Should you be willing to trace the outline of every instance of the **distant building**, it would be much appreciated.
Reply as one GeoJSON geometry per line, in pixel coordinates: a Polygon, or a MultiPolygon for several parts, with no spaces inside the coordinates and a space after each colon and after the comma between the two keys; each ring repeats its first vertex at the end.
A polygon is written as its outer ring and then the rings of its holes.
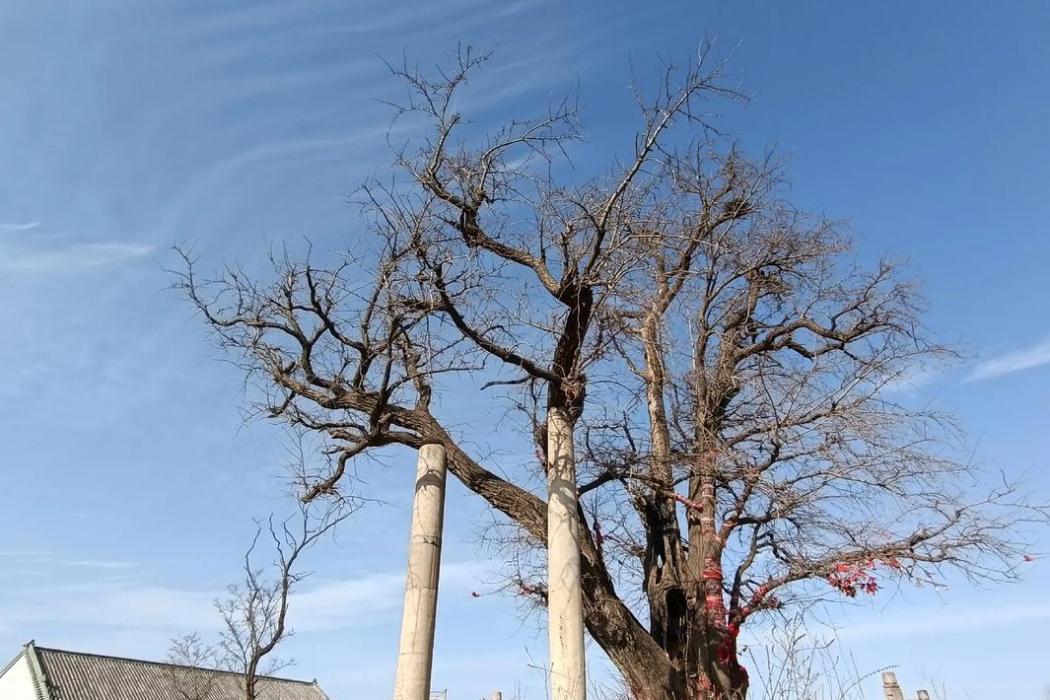
{"type": "MultiPolygon", "coordinates": [[[[31,641],[10,663],[0,668],[0,699],[10,700],[243,700],[242,679],[240,674],[155,662],[38,647],[31,641]]],[[[259,700],[329,700],[317,683],[270,677],[259,677],[259,700]]]]}

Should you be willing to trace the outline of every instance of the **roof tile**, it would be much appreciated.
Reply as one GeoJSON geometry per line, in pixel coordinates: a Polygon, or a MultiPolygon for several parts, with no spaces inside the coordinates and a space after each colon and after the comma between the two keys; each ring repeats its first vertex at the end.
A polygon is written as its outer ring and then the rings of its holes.
{"type": "MultiPolygon", "coordinates": [[[[53,700],[180,700],[184,697],[188,700],[243,700],[242,677],[236,673],[200,669],[163,663],[36,647],[36,651],[53,700]],[[193,692],[179,692],[195,690],[201,697],[195,698],[193,692]]],[[[262,676],[259,680],[260,700],[328,700],[316,683],[262,676]]]]}

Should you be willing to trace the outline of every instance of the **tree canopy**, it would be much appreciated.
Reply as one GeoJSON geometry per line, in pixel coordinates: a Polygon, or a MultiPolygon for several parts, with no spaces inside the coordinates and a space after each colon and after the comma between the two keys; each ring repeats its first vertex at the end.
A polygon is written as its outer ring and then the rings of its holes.
{"type": "Polygon", "coordinates": [[[543,475],[550,415],[561,415],[572,428],[578,461],[585,623],[590,634],[617,666],[638,698],[731,697],[746,694],[748,674],[737,658],[736,635],[751,618],[818,595],[874,593],[884,579],[936,584],[952,569],[976,581],[1011,579],[1025,554],[1019,524],[1046,518],[1009,480],[987,475],[960,454],[954,420],[893,390],[904,375],[953,356],[924,329],[925,304],[915,285],[892,261],[859,262],[842,225],[791,205],[782,168],[772,155],[749,159],[709,118],[709,103],[736,97],[705,49],[688,67],[669,66],[654,90],[639,91],[640,127],[627,141],[632,156],[587,179],[567,165],[573,148],[612,150],[620,146],[585,142],[578,106],[569,99],[480,133],[457,108],[459,94],[487,57],[463,48],[447,67],[429,73],[401,65],[391,71],[409,90],[395,113],[423,118],[427,128],[394,151],[395,178],[370,180],[360,191],[368,233],[348,233],[346,258],[338,263],[275,256],[273,277],[260,280],[231,267],[215,278],[202,278],[189,254],[179,282],[219,339],[264,388],[266,411],[276,420],[324,438],[329,460],[298,475],[305,501],[338,492],[358,456],[389,445],[445,444],[451,473],[504,517],[520,536],[507,538],[517,591],[543,602],[546,588],[520,547],[543,552],[546,504],[525,478],[513,480],[467,447],[466,436],[432,405],[436,395],[515,404],[530,426],[538,457],[519,472],[543,475]]]}

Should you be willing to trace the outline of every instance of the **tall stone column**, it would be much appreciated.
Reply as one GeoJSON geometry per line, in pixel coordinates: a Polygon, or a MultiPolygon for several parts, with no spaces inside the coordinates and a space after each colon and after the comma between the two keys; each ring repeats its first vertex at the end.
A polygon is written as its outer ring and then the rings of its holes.
{"type": "Polygon", "coordinates": [[[885,700],[904,700],[903,692],[898,682],[894,672],[887,671],[882,673],[882,680],[885,700]]]}
{"type": "Polygon", "coordinates": [[[426,444],[419,449],[413,504],[408,566],[399,651],[395,683],[394,700],[428,700],[430,691],[443,521],[447,458],[444,445],[426,444]]]}
{"type": "Polygon", "coordinates": [[[552,409],[547,415],[548,445],[548,499],[547,522],[548,557],[548,611],[551,700],[586,700],[586,687],[579,537],[578,500],[572,426],[565,413],[552,409]]]}

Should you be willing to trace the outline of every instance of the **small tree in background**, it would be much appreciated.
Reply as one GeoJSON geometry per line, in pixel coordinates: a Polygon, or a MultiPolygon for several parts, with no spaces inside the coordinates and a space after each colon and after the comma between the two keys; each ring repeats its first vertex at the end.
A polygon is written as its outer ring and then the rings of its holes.
{"type": "Polygon", "coordinates": [[[168,654],[169,665],[164,668],[165,675],[171,690],[177,700],[215,700],[217,693],[217,678],[218,656],[215,648],[205,643],[199,633],[188,633],[172,639],[168,654]]]}
{"type": "Polygon", "coordinates": [[[276,522],[272,516],[264,523],[259,521],[251,544],[244,555],[242,581],[228,587],[227,596],[214,602],[223,623],[215,646],[205,643],[197,632],[172,639],[169,655],[170,666],[167,671],[173,691],[179,700],[208,700],[219,694],[217,670],[239,674],[239,688],[243,700],[257,700],[270,697],[260,683],[260,677],[273,675],[294,662],[272,656],[278,647],[293,634],[288,620],[293,590],[309,574],[301,569],[301,556],[321,538],[331,532],[354,511],[347,501],[329,501],[322,515],[314,517],[306,505],[301,506],[299,517],[276,522]],[[253,560],[263,532],[268,533],[275,552],[275,557],[269,570],[260,567],[253,560]]]}

